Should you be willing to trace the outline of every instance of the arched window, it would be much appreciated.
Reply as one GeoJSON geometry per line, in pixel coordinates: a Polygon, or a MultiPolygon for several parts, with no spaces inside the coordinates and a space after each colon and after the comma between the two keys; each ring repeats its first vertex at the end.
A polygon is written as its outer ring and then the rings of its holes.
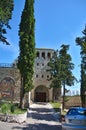
{"type": "Polygon", "coordinates": [[[45,58],[45,52],[42,52],[42,58],[46,59],[45,58]]]}
{"type": "Polygon", "coordinates": [[[49,51],[47,54],[47,58],[50,59],[51,57],[51,53],[49,51]]]}
{"type": "Polygon", "coordinates": [[[39,59],[40,54],[39,56],[39,52],[37,52],[37,56],[39,59]]]}

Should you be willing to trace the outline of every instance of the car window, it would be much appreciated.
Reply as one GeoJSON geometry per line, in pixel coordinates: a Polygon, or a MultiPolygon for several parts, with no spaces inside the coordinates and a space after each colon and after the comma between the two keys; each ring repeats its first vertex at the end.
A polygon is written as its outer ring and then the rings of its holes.
{"type": "Polygon", "coordinates": [[[67,114],[68,115],[77,115],[78,114],[76,109],[70,109],[67,114]]]}
{"type": "Polygon", "coordinates": [[[86,110],[80,110],[77,112],[81,115],[85,115],[86,117],[86,110]]]}
{"type": "Polygon", "coordinates": [[[86,117],[86,111],[85,109],[84,114],[86,117]]]}
{"type": "Polygon", "coordinates": [[[86,117],[86,110],[82,109],[75,109],[73,108],[69,110],[67,114],[68,115],[85,115],[86,117]]]}

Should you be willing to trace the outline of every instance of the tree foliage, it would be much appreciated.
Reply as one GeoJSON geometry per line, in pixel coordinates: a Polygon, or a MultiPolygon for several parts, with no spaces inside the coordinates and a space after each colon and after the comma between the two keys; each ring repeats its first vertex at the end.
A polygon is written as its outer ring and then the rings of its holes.
{"type": "Polygon", "coordinates": [[[81,53],[81,96],[82,106],[85,107],[86,107],[86,100],[85,102],[86,98],[85,100],[86,85],[86,25],[85,28],[82,32],[83,36],[81,37],[77,37],[76,40],[77,46],[78,44],[81,48],[80,55],[81,53]]]}
{"type": "Polygon", "coordinates": [[[60,68],[60,65],[59,52],[57,49],[53,54],[52,59],[51,57],[49,64],[48,62],[48,66],[51,68],[49,70],[51,74],[51,79],[52,81],[50,87],[55,88],[61,88],[61,84],[60,75],[60,70],[59,72],[60,68]]]}
{"type": "MultiPolygon", "coordinates": [[[[48,65],[50,66],[51,78],[52,76],[51,80],[52,79],[51,87],[54,87],[52,88],[57,87],[57,88],[60,87],[60,89],[63,85],[63,103],[64,103],[65,89],[65,85],[70,86],[74,85],[74,81],[77,79],[73,76],[72,70],[74,69],[74,64],[72,63],[72,59],[70,55],[69,53],[68,55],[69,45],[64,45],[64,43],[61,47],[61,48],[58,52],[58,50],[54,52],[54,54],[48,65]]],[[[64,108],[64,104],[63,105],[64,108]]]]}
{"type": "Polygon", "coordinates": [[[61,48],[58,52],[58,50],[54,52],[53,56],[48,64],[49,67],[50,65],[50,69],[49,69],[51,73],[51,75],[52,83],[53,81],[55,82],[60,82],[58,83],[60,84],[56,83],[58,84],[56,86],[53,84],[54,85],[50,87],[60,87],[61,87],[61,86],[64,82],[65,80],[65,84],[69,86],[73,85],[74,84],[74,80],[76,79],[73,75],[72,71],[74,68],[74,64],[72,63],[72,59],[70,55],[67,51],[69,50],[69,45],[64,45],[64,43],[61,47],[61,48]],[[57,80],[55,81],[54,80],[57,80]]]}
{"type": "Polygon", "coordinates": [[[62,45],[61,48],[60,52],[59,50],[59,55],[61,67],[60,71],[61,71],[60,77],[61,77],[62,84],[64,84],[64,81],[66,85],[70,86],[74,85],[75,76],[74,78],[72,71],[74,68],[74,64],[72,63],[72,59],[70,54],[68,53],[69,47],[69,45],[62,45]]]}
{"type": "Polygon", "coordinates": [[[9,21],[12,17],[12,13],[14,5],[14,0],[0,0],[0,42],[7,43],[5,44],[9,45],[9,42],[8,42],[6,37],[4,36],[7,32],[6,31],[7,27],[8,29],[12,29],[11,28],[9,24],[9,21]]]}
{"type": "Polygon", "coordinates": [[[61,68],[60,72],[61,70],[61,75],[60,75],[63,87],[63,110],[65,106],[65,92],[66,88],[65,90],[65,85],[70,86],[74,85],[74,81],[77,79],[73,76],[72,70],[74,69],[74,64],[72,63],[72,59],[70,54],[68,54],[69,46],[70,45],[63,45],[62,44],[61,49],[59,53],[59,55],[61,63],[61,68]]]}
{"type": "Polygon", "coordinates": [[[20,43],[19,41],[20,52],[18,62],[18,67],[19,67],[22,79],[22,84],[23,82],[22,87],[23,87],[22,90],[22,95],[23,93],[22,97],[22,99],[25,93],[30,91],[33,87],[33,80],[34,66],[35,50],[35,41],[34,28],[35,24],[34,13],[34,0],[26,0],[25,3],[24,9],[22,13],[20,25],[19,27],[20,27],[19,31],[20,43]]]}

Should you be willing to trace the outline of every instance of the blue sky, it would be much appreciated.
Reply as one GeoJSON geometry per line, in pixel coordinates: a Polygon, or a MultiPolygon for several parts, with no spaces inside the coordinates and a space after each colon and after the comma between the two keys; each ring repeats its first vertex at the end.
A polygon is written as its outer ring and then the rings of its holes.
{"type": "MultiPolygon", "coordinates": [[[[72,61],[75,65],[75,68],[73,72],[77,79],[80,79],[80,53],[80,47],[78,46],[76,46],[75,40],[77,36],[82,36],[82,32],[85,26],[86,22],[86,0],[35,0],[34,8],[35,10],[35,21],[36,19],[35,26],[35,37],[36,47],[39,48],[45,48],[60,49],[61,44],[69,44],[70,46],[70,48],[69,53],[70,53],[72,57],[72,61]]],[[[0,63],[11,63],[15,60],[19,53],[19,39],[18,35],[19,25],[21,17],[22,11],[24,7],[25,0],[14,0],[15,4],[13,13],[12,20],[10,20],[10,24],[12,28],[10,31],[9,29],[7,33],[7,37],[8,41],[12,44],[10,46],[6,46],[5,44],[0,43],[0,63]]],[[[75,87],[72,87],[72,89],[78,88],[79,84],[75,84],[75,87]]]]}

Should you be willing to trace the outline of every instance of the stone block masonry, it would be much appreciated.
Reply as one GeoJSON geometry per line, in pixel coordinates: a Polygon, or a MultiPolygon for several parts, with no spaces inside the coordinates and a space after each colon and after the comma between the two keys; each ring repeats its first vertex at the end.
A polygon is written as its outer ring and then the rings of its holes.
{"type": "Polygon", "coordinates": [[[3,68],[5,67],[0,67],[0,99],[7,100],[12,100],[16,102],[19,102],[20,98],[20,89],[21,83],[19,70],[16,68],[11,67],[7,67],[3,68]]]}

